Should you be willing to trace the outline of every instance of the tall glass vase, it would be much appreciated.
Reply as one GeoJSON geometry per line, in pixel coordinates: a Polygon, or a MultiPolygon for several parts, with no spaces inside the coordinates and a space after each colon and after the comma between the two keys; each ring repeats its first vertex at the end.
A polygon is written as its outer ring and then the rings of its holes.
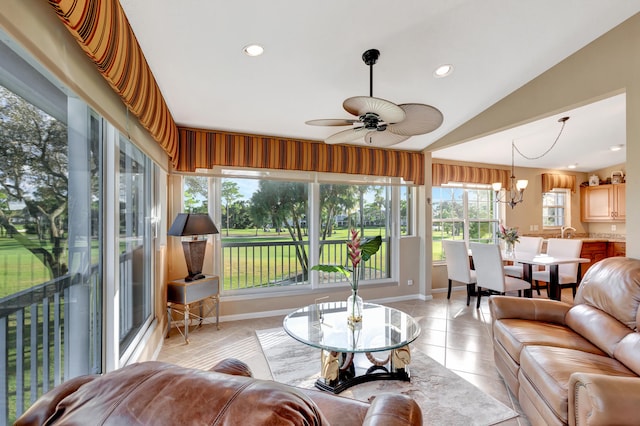
{"type": "Polygon", "coordinates": [[[352,324],[362,322],[363,305],[363,301],[361,297],[357,294],[357,290],[352,290],[352,294],[348,297],[347,302],[347,316],[348,322],[352,324]]]}
{"type": "Polygon", "coordinates": [[[513,257],[514,253],[514,250],[515,246],[514,242],[506,241],[505,242],[505,255],[507,258],[512,257],[513,257]]]}

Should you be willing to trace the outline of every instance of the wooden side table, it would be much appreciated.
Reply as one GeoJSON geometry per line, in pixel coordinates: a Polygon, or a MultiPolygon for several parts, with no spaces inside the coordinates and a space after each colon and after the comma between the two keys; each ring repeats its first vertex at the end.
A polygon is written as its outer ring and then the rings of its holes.
{"type": "Polygon", "coordinates": [[[168,338],[172,323],[172,312],[177,312],[184,315],[183,322],[183,332],[178,324],[177,329],[184,337],[185,343],[189,343],[188,336],[190,323],[192,319],[200,320],[198,326],[201,326],[203,321],[214,308],[216,312],[216,326],[219,330],[219,277],[208,275],[202,279],[188,282],[183,279],[170,281],[167,285],[167,312],[168,316],[166,337],[168,338]],[[203,302],[210,298],[214,305],[207,312],[203,314],[203,302]],[[199,310],[198,314],[191,311],[189,305],[194,303],[199,303],[199,310]]]}

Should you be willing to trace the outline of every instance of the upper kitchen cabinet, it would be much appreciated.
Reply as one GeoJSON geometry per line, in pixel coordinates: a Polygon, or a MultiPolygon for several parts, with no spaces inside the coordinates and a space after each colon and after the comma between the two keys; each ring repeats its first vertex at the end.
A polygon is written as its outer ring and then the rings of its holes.
{"type": "Polygon", "coordinates": [[[626,219],[625,186],[624,182],[623,184],[614,184],[584,187],[581,188],[581,222],[624,222],[626,219]]]}

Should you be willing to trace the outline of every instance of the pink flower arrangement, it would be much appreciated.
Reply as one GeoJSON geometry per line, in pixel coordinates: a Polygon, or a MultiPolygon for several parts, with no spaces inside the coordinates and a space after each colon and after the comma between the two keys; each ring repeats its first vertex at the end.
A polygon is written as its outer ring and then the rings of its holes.
{"type": "Polygon", "coordinates": [[[497,237],[512,245],[519,241],[518,227],[506,227],[501,224],[499,226],[499,230],[497,233],[497,237]]]}
{"type": "Polygon", "coordinates": [[[310,269],[326,272],[338,272],[344,275],[350,282],[351,287],[355,293],[358,289],[358,281],[360,274],[359,268],[363,268],[363,262],[369,261],[367,260],[378,251],[382,242],[381,236],[361,239],[357,230],[351,228],[350,233],[350,238],[347,242],[347,250],[350,262],[352,266],[351,272],[342,265],[315,265],[310,269]]]}

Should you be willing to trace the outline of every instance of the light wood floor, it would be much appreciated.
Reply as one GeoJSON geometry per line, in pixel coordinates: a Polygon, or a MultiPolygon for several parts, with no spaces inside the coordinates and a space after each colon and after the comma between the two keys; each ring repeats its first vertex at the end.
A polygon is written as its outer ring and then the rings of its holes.
{"type": "MultiPolygon", "coordinates": [[[[515,399],[506,388],[495,367],[489,326],[490,320],[487,298],[483,297],[480,309],[475,309],[475,297],[470,306],[466,306],[466,292],[454,291],[450,300],[446,300],[446,293],[436,293],[430,301],[415,300],[387,304],[413,316],[419,323],[422,329],[420,337],[414,342],[413,346],[498,400],[520,413],[521,409],[515,399]]],[[[271,379],[271,373],[254,331],[282,326],[283,316],[272,317],[220,323],[220,331],[213,325],[206,324],[189,334],[190,343],[186,345],[183,338],[174,328],[159,353],[158,360],[168,362],[187,367],[206,369],[229,357],[237,358],[248,364],[257,378],[271,379]]],[[[528,421],[522,416],[503,423],[500,425],[529,425],[528,421]]],[[[564,289],[561,297],[565,302],[572,303],[571,289],[564,289]]]]}

